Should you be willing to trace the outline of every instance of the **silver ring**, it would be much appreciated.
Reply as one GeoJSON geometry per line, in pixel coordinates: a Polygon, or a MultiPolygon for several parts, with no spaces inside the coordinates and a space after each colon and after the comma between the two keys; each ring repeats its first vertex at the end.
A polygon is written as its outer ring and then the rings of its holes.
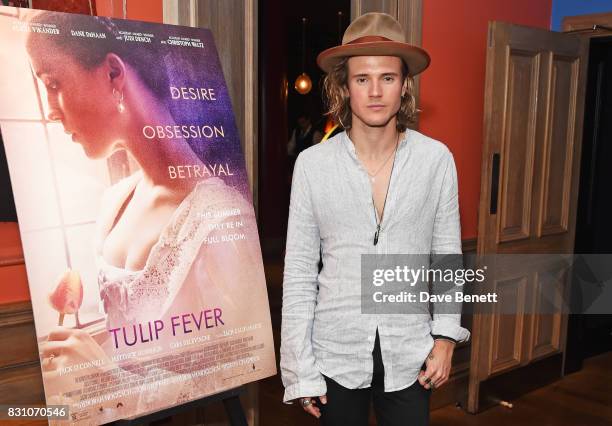
{"type": "Polygon", "coordinates": [[[309,398],[302,398],[301,403],[303,408],[305,408],[311,405],[312,402],[311,401],[309,398]]]}

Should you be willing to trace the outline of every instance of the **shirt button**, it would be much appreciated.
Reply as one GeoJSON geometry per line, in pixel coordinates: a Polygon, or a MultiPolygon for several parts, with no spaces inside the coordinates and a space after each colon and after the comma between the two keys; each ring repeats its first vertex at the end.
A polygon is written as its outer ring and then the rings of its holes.
{"type": "Polygon", "coordinates": [[[368,336],[367,339],[367,340],[371,342],[375,339],[371,336],[368,336]]]}

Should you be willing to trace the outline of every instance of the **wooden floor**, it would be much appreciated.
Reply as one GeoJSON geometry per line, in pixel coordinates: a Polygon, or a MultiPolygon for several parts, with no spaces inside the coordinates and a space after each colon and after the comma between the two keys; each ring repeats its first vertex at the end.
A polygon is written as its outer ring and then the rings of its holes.
{"type": "MultiPolygon", "coordinates": [[[[431,412],[431,426],[608,426],[612,426],[612,351],[586,360],[582,370],[567,376],[550,385],[532,392],[512,401],[513,408],[495,407],[476,415],[466,413],[463,409],[449,406],[431,412]]],[[[280,377],[278,376],[260,382],[260,426],[314,426],[319,424],[316,420],[305,413],[298,407],[285,405],[281,402],[283,390],[280,377]]],[[[376,424],[373,418],[369,424],[376,424]]]]}
{"type": "Polygon", "coordinates": [[[482,426],[487,425],[504,426],[509,425],[532,426],[612,426],[612,351],[585,360],[584,367],[581,371],[566,376],[552,384],[529,393],[512,402],[513,408],[496,407],[476,415],[470,415],[459,409],[452,407],[446,407],[432,412],[432,425],[482,426]]]}

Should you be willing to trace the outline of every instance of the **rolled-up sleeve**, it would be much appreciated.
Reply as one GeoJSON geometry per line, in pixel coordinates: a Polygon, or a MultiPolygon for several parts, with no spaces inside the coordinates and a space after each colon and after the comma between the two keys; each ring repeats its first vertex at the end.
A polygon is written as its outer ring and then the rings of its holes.
{"type": "Polygon", "coordinates": [[[284,402],[289,403],[296,398],[325,395],[326,385],[323,377],[316,366],[312,348],[312,333],[314,314],[318,290],[317,279],[320,254],[320,234],[313,210],[312,197],[304,165],[304,155],[300,153],[295,164],[291,193],[284,271],[281,336],[280,365],[282,380],[285,387],[284,402]]]}
{"type": "MultiPolygon", "coordinates": [[[[435,260],[430,267],[435,268],[450,262],[453,267],[464,267],[461,261],[461,234],[459,210],[457,173],[455,163],[451,152],[447,150],[442,184],[439,201],[434,221],[431,252],[435,260]]],[[[469,340],[470,333],[467,329],[461,326],[461,302],[437,302],[433,304],[433,319],[431,323],[431,334],[449,337],[459,343],[469,340]]],[[[462,292],[462,287],[453,283],[449,285],[439,285],[434,282],[432,291],[436,294],[452,294],[455,301],[454,294],[462,292]]]]}

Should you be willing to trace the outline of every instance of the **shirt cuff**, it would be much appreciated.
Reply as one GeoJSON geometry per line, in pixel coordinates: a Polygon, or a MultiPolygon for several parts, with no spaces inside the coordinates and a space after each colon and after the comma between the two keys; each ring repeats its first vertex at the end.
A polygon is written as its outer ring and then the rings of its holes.
{"type": "Polygon", "coordinates": [[[469,340],[470,334],[469,330],[465,328],[460,326],[459,323],[452,319],[445,318],[442,318],[431,321],[431,332],[432,336],[436,336],[436,335],[448,337],[455,340],[457,344],[469,340]]]}
{"type": "Polygon", "coordinates": [[[286,387],[283,399],[284,404],[293,404],[294,400],[304,397],[318,397],[326,394],[327,390],[325,381],[322,376],[320,379],[313,382],[299,382],[286,387]]]}

